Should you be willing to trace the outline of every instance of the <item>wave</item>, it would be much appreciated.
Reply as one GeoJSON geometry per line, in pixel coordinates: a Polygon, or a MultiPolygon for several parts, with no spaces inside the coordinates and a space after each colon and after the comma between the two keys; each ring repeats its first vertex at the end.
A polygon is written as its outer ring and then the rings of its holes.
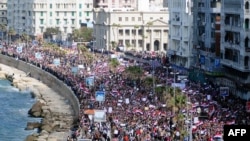
{"type": "Polygon", "coordinates": [[[0,85],[0,89],[5,91],[8,92],[19,92],[19,89],[15,87],[11,86],[0,85]]]}

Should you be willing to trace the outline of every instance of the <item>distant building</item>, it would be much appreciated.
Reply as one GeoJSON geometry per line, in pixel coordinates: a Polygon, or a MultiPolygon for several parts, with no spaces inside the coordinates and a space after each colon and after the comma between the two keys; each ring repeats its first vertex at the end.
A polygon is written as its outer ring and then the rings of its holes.
{"type": "Polygon", "coordinates": [[[93,14],[92,15],[93,4],[93,0],[58,0],[54,1],[48,0],[8,0],[7,3],[8,10],[7,11],[8,26],[16,31],[16,33],[20,35],[24,33],[34,36],[42,36],[48,27],[52,27],[59,28],[62,32],[62,38],[64,41],[68,34],[73,32],[73,30],[79,28],[83,22],[91,26],[93,14]]]}
{"type": "Polygon", "coordinates": [[[118,46],[124,46],[124,50],[148,51],[166,51],[168,46],[168,32],[169,28],[167,23],[169,15],[167,8],[160,8],[151,12],[147,11],[138,11],[131,8],[104,8],[106,9],[100,8],[94,8],[94,18],[93,16],[94,23],[94,36],[96,40],[94,47],[99,48],[104,48],[108,50],[114,49],[118,46]]]}
{"type": "Polygon", "coordinates": [[[0,0],[0,14],[1,12],[0,17],[0,38],[3,38],[1,39],[5,38],[4,35],[5,32],[6,34],[7,24],[7,0],[0,0]]]}

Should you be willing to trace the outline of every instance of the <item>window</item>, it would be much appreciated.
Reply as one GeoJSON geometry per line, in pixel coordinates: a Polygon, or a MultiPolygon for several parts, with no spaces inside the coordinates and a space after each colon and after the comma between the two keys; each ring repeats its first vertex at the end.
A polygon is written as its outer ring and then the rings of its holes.
{"type": "Polygon", "coordinates": [[[52,9],[52,4],[50,4],[50,9],[52,9]]]}
{"type": "Polygon", "coordinates": [[[125,17],[125,21],[128,21],[128,17],[125,17]]]}
{"type": "Polygon", "coordinates": [[[50,12],[50,16],[52,17],[52,12],[50,12]]]}
{"type": "Polygon", "coordinates": [[[55,12],[57,13],[57,16],[59,16],[59,12],[55,12]]]}
{"type": "Polygon", "coordinates": [[[119,21],[122,21],[122,17],[119,17],[119,21]]]}
{"type": "Polygon", "coordinates": [[[59,19],[56,19],[56,23],[58,26],[60,22],[59,19]]]}
{"type": "Polygon", "coordinates": [[[132,17],[132,21],[135,21],[135,17],[132,17]]]}
{"type": "Polygon", "coordinates": [[[79,9],[83,8],[82,7],[82,4],[79,4],[79,9]]]}
{"type": "Polygon", "coordinates": [[[67,16],[67,12],[64,12],[64,16],[67,16]]]}
{"type": "Polygon", "coordinates": [[[89,16],[89,11],[87,11],[86,14],[86,16],[89,16]]]}
{"type": "Polygon", "coordinates": [[[82,20],[79,20],[79,24],[83,23],[82,22],[82,20]]]}
{"type": "Polygon", "coordinates": [[[119,36],[123,36],[123,30],[121,28],[119,31],[119,36]]]}
{"type": "Polygon", "coordinates": [[[64,24],[67,25],[68,24],[67,19],[64,19],[64,24]]]}
{"type": "Polygon", "coordinates": [[[74,12],[72,12],[72,16],[74,16],[74,12]]]}
{"type": "Polygon", "coordinates": [[[43,12],[41,12],[41,16],[43,16],[43,12]]]}
{"type": "Polygon", "coordinates": [[[53,19],[50,19],[49,22],[50,25],[54,24],[53,23],[53,19]]]}
{"type": "Polygon", "coordinates": [[[74,25],[75,24],[75,20],[73,19],[71,19],[71,24],[74,25]]]}
{"type": "Polygon", "coordinates": [[[248,10],[249,10],[249,4],[248,0],[245,4],[245,9],[248,10]]]}
{"type": "Polygon", "coordinates": [[[82,12],[79,12],[79,16],[81,17],[82,16],[82,12]]]}
{"type": "Polygon", "coordinates": [[[138,17],[138,21],[141,21],[141,17],[138,17]]]}
{"type": "Polygon", "coordinates": [[[44,19],[40,19],[40,24],[43,25],[44,23],[44,19]]]}
{"type": "Polygon", "coordinates": [[[87,8],[89,8],[89,4],[87,4],[87,8]]]}

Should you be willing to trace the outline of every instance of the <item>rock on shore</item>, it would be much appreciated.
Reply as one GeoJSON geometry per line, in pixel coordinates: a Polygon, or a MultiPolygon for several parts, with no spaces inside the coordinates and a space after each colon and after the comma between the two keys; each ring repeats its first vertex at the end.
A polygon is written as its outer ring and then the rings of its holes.
{"type": "Polygon", "coordinates": [[[21,91],[31,91],[33,97],[37,99],[37,101],[31,108],[28,112],[30,116],[35,117],[41,117],[42,119],[41,123],[33,123],[29,122],[27,125],[26,130],[32,130],[36,127],[39,131],[39,133],[35,133],[31,135],[27,136],[26,141],[56,141],[65,140],[70,133],[70,128],[73,123],[73,111],[72,107],[68,104],[64,98],[55,92],[50,88],[44,84],[33,78],[27,77],[26,73],[16,69],[7,66],[0,63],[0,79],[6,79],[6,75],[13,76],[13,80],[12,84],[16,87],[21,91]]]}

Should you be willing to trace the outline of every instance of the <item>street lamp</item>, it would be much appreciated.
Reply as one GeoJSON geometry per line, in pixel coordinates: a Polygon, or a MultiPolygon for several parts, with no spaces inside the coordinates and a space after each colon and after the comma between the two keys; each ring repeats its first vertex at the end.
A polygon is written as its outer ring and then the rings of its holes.
{"type": "Polygon", "coordinates": [[[175,104],[176,98],[175,100],[176,94],[176,75],[180,74],[178,73],[180,72],[171,72],[170,74],[174,75],[174,86],[173,84],[174,90],[174,104],[173,113],[175,116],[175,104]]]}
{"type": "MultiPolygon", "coordinates": [[[[190,112],[190,122],[189,135],[189,141],[192,141],[192,134],[193,120],[193,114],[194,113],[190,112]]],[[[187,105],[190,105],[192,108],[192,103],[189,101],[191,100],[187,101],[187,105]]],[[[189,109],[188,107],[187,114],[189,113],[189,109]]]]}
{"type": "Polygon", "coordinates": [[[170,66],[169,67],[163,66],[163,68],[165,68],[167,72],[166,73],[166,88],[168,84],[168,82],[169,69],[173,68],[170,66]]]}

